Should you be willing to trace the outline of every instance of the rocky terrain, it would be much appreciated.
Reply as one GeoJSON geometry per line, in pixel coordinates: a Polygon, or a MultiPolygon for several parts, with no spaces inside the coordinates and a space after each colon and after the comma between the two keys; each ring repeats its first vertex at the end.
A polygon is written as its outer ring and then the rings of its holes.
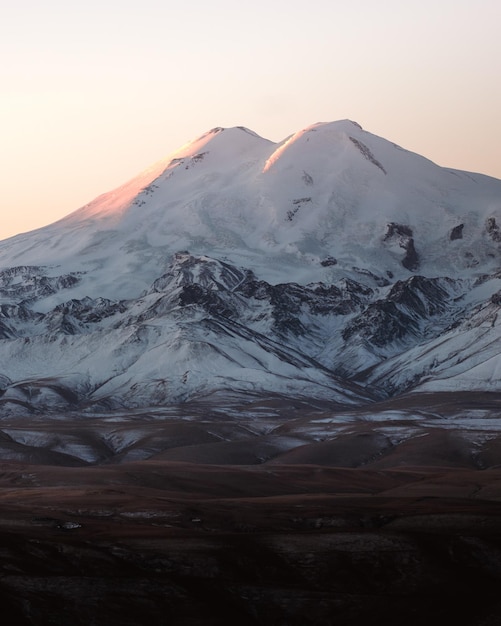
{"type": "Polygon", "coordinates": [[[499,394],[423,394],[418,408],[405,397],[373,405],[373,409],[334,410],[328,401],[290,402],[286,398],[205,400],[147,412],[112,413],[98,417],[4,418],[1,429],[0,500],[0,596],[4,618],[18,625],[79,624],[139,626],[146,623],[183,625],[258,624],[324,625],[380,623],[439,624],[449,620],[467,626],[489,626],[497,623],[501,614],[498,590],[501,570],[501,436],[498,427],[500,399],[499,394]]]}
{"type": "Polygon", "coordinates": [[[442,471],[397,470],[378,472],[294,466],[272,470],[201,467],[155,463],[148,467],[139,463],[127,465],[127,471],[60,472],[24,465],[1,474],[3,490],[10,481],[9,496],[2,494],[0,595],[3,618],[14,624],[123,624],[137,626],[147,623],[218,625],[223,624],[353,624],[378,623],[439,624],[449,620],[466,625],[496,624],[501,612],[498,589],[501,571],[500,504],[487,494],[501,479],[499,471],[485,472],[480,479],[469,471],[442,471]],[[486,494],[470,497],[474,485],[486,494]]]}

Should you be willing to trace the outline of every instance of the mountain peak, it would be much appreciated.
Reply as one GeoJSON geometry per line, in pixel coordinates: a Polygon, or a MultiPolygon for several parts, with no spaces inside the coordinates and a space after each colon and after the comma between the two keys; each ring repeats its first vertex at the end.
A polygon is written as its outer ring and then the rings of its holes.
{"type": "Polygon", "coordinates": [[[216,149],[222,153],[230,153],[234,155],[241,151],[245,152],[259,144],[269,145],[273,143],[263,138],[256,133],[243,126],[227,127],[216,127],[204,133],[195,139],[186,143],[179,149],[170,156],[174,159],[186,157],[192,157],[197,154],[212,149],[216,149]]]}
{"type": "MultiPolygon", "coordinates": [[[[210,130],[117,189],[102,196],[57,223],[0,243],[0,361],[7,369],[0,372],[0,412],[78,406],[144,406],[182,400],[215,391],[315,396],[345,403],[368,401],[374,393],[397,393],[431,377],[454,387],[448,375],[473,388],[489,369],[498,372],[497,338],[501,250],[501,181],[443,168],[363,129],[354,121],[312,123],[276,145],[243,126],[210,130]],[[356,377],[370,392],[350,382],[356,377]]],[[[499,377],[493,374],[489,384],[497,388],[499,377]]]]}
{"type": "Polygon", "coordinates": [[[280,143],[271,142],[243,126],[212,128],[119,188],[101,196],[53,225],[11,239],[0,247],[0,265],[69,265],[70,272],[95,267],[117,297],[129,297],[129,290],[119,293],[116,286],[135,283],[145,290],[155,278],[160,262],[175,250],[188,249],[197,254],[228,255],[245,266],[250,257],[265,278],[278,282],[284,279],[281,267],[293,268],[298,282],[316,281],[320,266],[324,275],[351,275],[355,267],[369,270],[376,266],[398,278],[405,278],[410,270],[435,275],[439,271],[470,273],[496,264],[498,243],[485,225],[490,218],[501,223],[501,181],[447,170],[384,139],[361,129],[358,123],[347,119],[331,122],[317,122],[298,131],[280,143]],[[126,265],[137,281],[122,274],[120,258],[125,254],[126,265]],[[463,238],[449,239],[450,231],[460,225],[463,238]],[[115,267],[123,278],[110,280],[110,267],[115,267]],[[336,258],[337,265],[321,265],[328,258],[336,258]]]}
{"type": "Polygon", "coordinates": [[[318,122],[310,125],[306,127],[300,132],[304,132],[320,130],[335,130],[339,131],[342,130],[351,131],[355,128],[359,130],[363,130],[362,126],[358,122],[348,119],[343,119],[339,120],[326,122],[318,122]]]}
{"type": "Polygon", "coordinates": [[[236,133],[236,131],[240,131],[245,132],[251,135],[256,137],[261,138],[258,134],[244,126],[235,126],[233,127],[215,127],[203,135],[202,136],[209,134],[213,134],[215,135],[224,132],[236,133]]]}
{"type": "Polygon", "coordinates": [[[293,134],[277,145],[275,150],[266,161],[263,169],[263,173],[271,169],[279,159],[283,159],[286,154],[290,152],[290,157],[286,158],[287,162],[291,160],[295,162],[305,157],[311,159],[314,152],[323,159],[327,150],[330,154],[342,151],[347,139],[354,134],[359,135],[360,131],[365,132],[359,124],[350,120],[340,120],[332,122],[318,122],[305,127],[293,134]]]}

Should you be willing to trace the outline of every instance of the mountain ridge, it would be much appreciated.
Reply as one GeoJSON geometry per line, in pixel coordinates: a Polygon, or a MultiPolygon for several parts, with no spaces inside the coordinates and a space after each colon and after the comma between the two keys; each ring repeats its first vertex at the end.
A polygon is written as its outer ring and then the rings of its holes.
{"type": "Polygon", "coordinates": [[[447,169],[362,129],[355,121],[312,124],[276,144],[243,127],[213,128],[115,190],[101,196],[53,224],[0,242],[0,413],[152,406],[183,401],[217,392],[268,393],[317,397],[351,405],[405,392],[466,388],[499,390],[497,322],[501,288],[501,181],[489,177],[447,169]]]}

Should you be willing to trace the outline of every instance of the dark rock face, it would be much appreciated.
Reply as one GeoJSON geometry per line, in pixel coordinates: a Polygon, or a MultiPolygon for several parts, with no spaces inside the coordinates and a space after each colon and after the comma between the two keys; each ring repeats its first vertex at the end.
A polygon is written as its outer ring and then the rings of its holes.
{"type": "Polygon", "coordinates": [[[344,340],[346,341],[350,339],[355,335],[368,341],[375,346],[382,347],[389,343],[402,338],[409,333],[413,333],[417,331],[417,326],[411,317],[399,309],[394,302],[386,301],[378,301],[369,306],[366,310],[346,326],[342,334],[344,340]]]}
{"type": "Polygon", "coordinates": [[[11,339],[17,335],[9,325],[5,323],[0,321],[0,339],[11,339]]]}
{"type": "Polygon", "coordinates": [[[366,159],[377,167],[386,175],[387,173],[385,169],[381,163],[377,160],[369,148],[362,142],[350,136],[349,138],[351,141],[357,148],[364,157],[366,159]]]}
{"type": "Polygon", "coordinates": [[[464,224],[459,224],[452,229],[450,233],[450,239],[451,241],[458,240],[463,238],[463,234],[464,224]]]}
{"type": "Polygon", "coordinates": [[[330,256],[328,256],[319,263],[324,267],[327,267],[337,265],[337,261],[334,257],[330,256]]]}
{"type": "Polygon", "coordinates": [[[494,217],[489,217],[486,222],[486,228],[487,232],[491,239],[495,242],[501,242],[501,232],[499,227],[494,217]]]}
{"type": "Polygon", "coordinates": [[[413,311],[416,316],[425,318],[443,313],[447,308],[447,304],[450,297],[449,293],[443,285],[454,286],[454,281],[450,279],[431,279],[420,276],[414,276],[405,281],[397,281],[393,286],[389,292],[387,298],[391,301],[406,307],[409,311],[413,311]]]}
{"type": "Polygon", "coordinates": [[[336,285],[326,285],[322,283],[303,286],[293,283],[271,285],[263,281],[257,281],[251,277],[237,288],[236,292],[241,294],[248,298],[255,298],[261,301],[268,301],[272,308],[273,326],[279,333],[291,333],[299,335],[307,332],[298,319],[302,311],[307,311],[315,315],[346,315],[360,309],[362,305],[368,302],[373,292],[371,288],[352,280],[344,279],[336,285]]]}
{"type": "Polygon", "coordinates": [[[37,299],[51,295],[62,289],[66,289],[72,287],[80,280],[79,275],[74,273],[58,276],[48,276],[46,268],[35,266],[19,266],[0,271],[0,296],[7,298],[12,298],[18,300],[22,299],[26,303],[32,302],[37,299]]]}
{"type": "Polygon", "coordinates": [[[73,299],[57,306],[49,313],[41,318],[49,331],[54,332],[59,332],[69,335],[74,335],[87,332],[92,326],[97,325],[104,320],[118,314],[119,315],[126,311],[126,307],[125,303],[108,300],[103,298],[93,299],[87,297],[81,300],[73,299]]]}
{"type": "Polygon", "coordinates": [[[414,271],[418,269],[419,265],[419,257],[415,247],[412,230],[409,226],[392,222],[388,224],[383,240],[383,242],[389,242],[398,243],[399,247],[403,249],[405,254],[401,261],[402,265],[410,271],[414,271]]]}
{"type": "Polygon", "coordinates": [[[182,287],[179,297],[179,303],[181,306],[198,305],[212,315],[217,316],[232,318],[237,316],[237,310],[228,302],[219,296],[217,292],[205,289],[197,284],[190,284],[182,287]]]}
{"type": "Polygon", "coordinates": [[[407,269],[411,271],[415,271],[419,266],[419,258],[416,250],[414,244],[414,239],[410,238],[404,247],[406,253],[404,258],[402,261],[402,265],[407,269]]]}
{"type": "Polygon", "coordinates": [[[370,304],[347,324],[343,331],[343,338],[346,342],[356,336],[365,340],[371,345],[382,347],[407,337],[422,338],[421,322],[445,313],[453,307],[451,294],[446,287],[451,289],[454,285],[454,281],[446,279],[430,279],[420,276],[414,276],[405,281],[397,281],[390,290],[384,300],[378,300],[370,304]]]}
{"type": "Polygon", "coordinates": [[[413,233],[411,228],[405,225],[392,222],[387,225],[387,229],[384,238],[384,242],[396,236],[407,237],[412,237],[413,233]]]}

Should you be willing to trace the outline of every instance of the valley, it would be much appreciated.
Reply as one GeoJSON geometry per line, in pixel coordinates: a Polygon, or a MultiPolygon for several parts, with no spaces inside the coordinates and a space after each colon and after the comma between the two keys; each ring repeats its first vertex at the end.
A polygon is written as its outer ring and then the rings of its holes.
{"type": "Polygon", "coordinates": [[[376,623],[438,624],[452,618],[457,624],[485,626],[495,623],[500,613],[498,587],[501,574],[501,437],[498,394],[436,394],[389,400],[362,408],[334,408],[327,402],[314,399],[260,398],[231,395],[154,410],[98,415],[4,418],[0,425],[0,596],[4,616],[17,624],[124,624],[167,623],[177,625],[256,624],[355,624],[376,623]]]}

